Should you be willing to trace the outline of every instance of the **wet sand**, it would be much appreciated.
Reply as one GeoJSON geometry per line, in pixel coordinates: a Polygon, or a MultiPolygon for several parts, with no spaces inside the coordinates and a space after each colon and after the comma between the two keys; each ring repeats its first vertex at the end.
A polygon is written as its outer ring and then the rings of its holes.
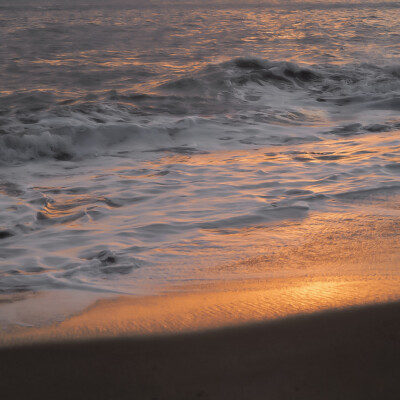
{"type": "Polygon", "coordinates": [[[235,326],[284,318],[291,316],[364,305],[400,301],[399,289],[400,285],[400,277],[391,275],[377,277],[355,275],[342,277],[335,276],[295,277],[289,278],[211,282],[199,284],[169,287],[163,294],[148,296],[127,296],[97,300],[87,308],[79,312],[72,312],[71,304],[65,302],[65,298],[72,297],[79,305],[79,293],[72,291],[57,291],[37,294],[34,298],[28,296],[25,301],[10,302],[2,305],[2,313],[16,324],[3,328],[0,332],[0,348],[10,346],[58,341],[100,339],[128,336],[159,335],[194,332],[235,326]],[[48,305],[65,310],[63,314],[51,313],[45,318],[38,318],[40,311],[50,309],[48,305]],[[66,317],[69,309],[71,314],[66,317]]]}
{"type": "Polygon", "coordinates": [[[5,348],[0,350],[1,397],[8,400],[17,399],[142,399],[260,399],[400,399],[400,303],[381,304],[286,318],[268,322],[194,333],[144,336],[140,337],[40,344],[5,348]]]}

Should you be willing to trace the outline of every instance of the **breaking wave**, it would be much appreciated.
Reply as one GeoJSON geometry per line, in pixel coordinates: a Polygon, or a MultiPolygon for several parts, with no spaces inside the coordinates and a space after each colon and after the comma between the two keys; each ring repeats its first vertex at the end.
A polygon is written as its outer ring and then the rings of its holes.
{"type": "MultiPolygon", "coordinates": [[[[345,121],[348,113],[365,113],[372,109],[377,113],[398,112],[400,108],[400,65],[379,66],[368,64],[346,65],[323,65],[303,66],[286,61],[274,62],[252,57],[243,57],[207,67],[191,75],[164,83],[151,93],[135,93],[108,91],[93,97],[87,96],[74,99],[60,99],[52,92],[21,92],[0,97],[0,158],[1,162],[32,160],[47,157],[63,160],[85,156],[94,156],[104,154],[124,143],[129,143],[129,149],[140,149],[149,150],[161,147],[174,148],[188,145],[193,141],[189,133],[187,138],[176,134],[200,124],[214,124],[215,140],[221,140],[226,137],[227,125],[240,128],[256,126],[263,130],[267,139],[277,126],[290,127],[311,127],[325,125],[327,129],[317,132],[313,129],[309,135],[328,133],[343,136],[366,132],[389,131],[399,128],[399,121],[393,117],[367,124],[356,121],[341,124],[341,115],[345,121]]],[[[306,132],[301,132],[299,137],[309,140],[306,132]]],[[[216,142],[209,138],[211,148],[216,142]]],[[[238,141],[248,139],[239,135],[238,141]]],[[[288,139],[282,135],[282,142],[288,139]]]]}

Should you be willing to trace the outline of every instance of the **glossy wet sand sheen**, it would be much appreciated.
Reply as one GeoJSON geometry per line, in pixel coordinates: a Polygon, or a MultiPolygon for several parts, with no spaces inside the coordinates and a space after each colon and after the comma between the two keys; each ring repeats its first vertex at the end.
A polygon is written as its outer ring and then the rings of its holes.
{"type": "Polygon", "coordinates": [[[41,327],[26,327],[16,326],[0,333],[0,346],[12,346],[17,344],[65,340],[99,339],[109,337],[137,336],[152,334],[163,334],[206,330],[282,318],[292,315],[367,304],[399,300],[400,278],[395,276],[382,276],[378,278],[365,276],[329,277],[293,278],[252,281],[237,281],[185,287],[186,291],[166,293],[158,296],[135,297],[131,296],[100,300],[81,313],[74,315],[60,323],[41,327]]]}
{"type": "Polygon", "coordinates": [[[272,322],[200,333],[63,343],[58,343],[2,349],[0,353],[0,372],[3,398],[13,399],[139,399],[143,400],[182,399],[311,399],[398,399],[400,395],[398,380],[400,375],[400,304],[393,303],[289,318],[272,322]]]}

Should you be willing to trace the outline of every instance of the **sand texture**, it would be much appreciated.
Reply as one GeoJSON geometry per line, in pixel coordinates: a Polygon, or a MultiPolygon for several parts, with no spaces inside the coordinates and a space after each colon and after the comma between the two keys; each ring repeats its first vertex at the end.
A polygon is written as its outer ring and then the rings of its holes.
{"type": "Polygon", "coordinates": [[[386,304],[300,316],[263,323],[203,332],[171,335],[42,344],[5,348],[0,351],[0,370],[2,399],[86,399],[106,400],[129,399],[151,400],[174,399],[319,399],[400,399],[400,303],[386,304]]]}

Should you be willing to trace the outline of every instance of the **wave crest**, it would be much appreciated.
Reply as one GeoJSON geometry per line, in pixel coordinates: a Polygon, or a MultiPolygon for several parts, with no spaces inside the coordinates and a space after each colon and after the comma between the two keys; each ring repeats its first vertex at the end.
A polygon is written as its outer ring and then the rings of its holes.
{"type": "MultiPolygon", "coordinates": [[[[326,132],[352,135],[346,128],[344,134],[339,115],[344,114],[343,122],[349,119],[347,115],[370,111],[397,112],[400,108],[400,66],[396,64],[385,66],[378,66],[370,64],[344,65],[320,65],[304,66],[286,61],[271,61],[253,57],[240,57],[218,64],[208,66],[202,70],[160,85],[157,90],[150,93],[132,93],[107,91],[88,100],[90,96],[60,101],[54,94],[45,92],[15,93],[0,98],[0,161],[4,162],[29,160],[47,157],[63,160],[75,157],[108,153],[109,148],[132,140],[132,149],[169,147],[190,146],[193,141],[197,142],[204,133],[199,130],[190,135],[191,126],[182,128],[182,120],[195,120],[195,127],[202,120],[214,121],[219,128],[215,129],[215,139],[230,137],[226,125],[247,127],[262,126],[267,137],[276,126],[294,127],[327,126],[326,132]],[[340,124],[339,128],[329,127],[330,121],[323,115],[332,115],[340,124]],[[177,133],[184,131],[188,136],[176,141],[177,133]]],[[[377,120],[370,123],[396,128],[399,124],[392,118],[390,122],[377,120]]],[[[248,143],[250,138],[241,136],[238,140],[243,144],[248,143]]],[[[355,119],[352,124],[360,124],[355,119]]]]}

